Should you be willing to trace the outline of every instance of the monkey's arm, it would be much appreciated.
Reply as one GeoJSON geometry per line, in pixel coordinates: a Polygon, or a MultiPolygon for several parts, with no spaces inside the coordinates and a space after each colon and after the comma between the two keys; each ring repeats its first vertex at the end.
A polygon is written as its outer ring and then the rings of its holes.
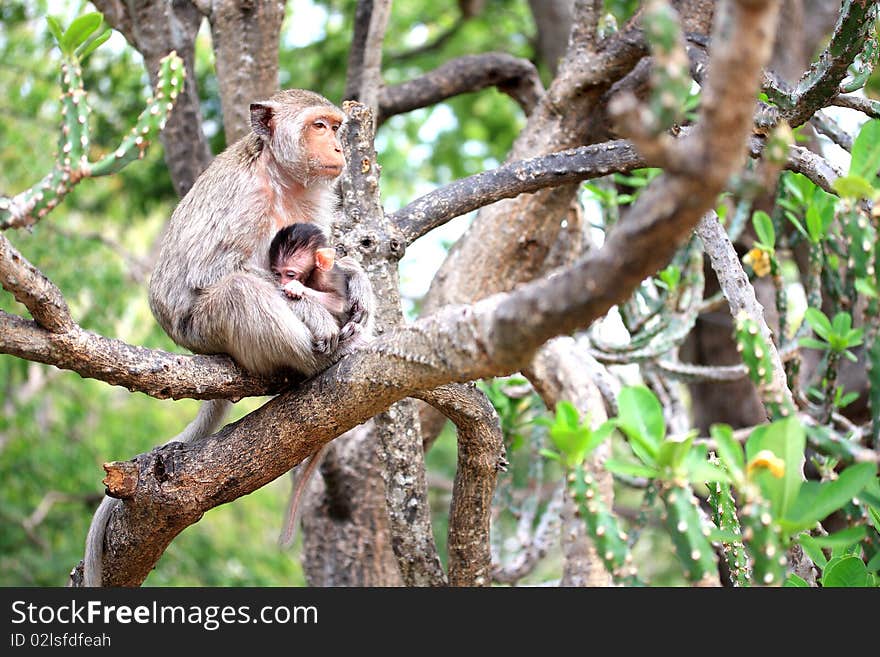
{"type": "Polygon", "coordinates": [[[340,340],[346,340],[358,334],[364,337],[371,337],[376,304],[372,286],[366,273],[358,262],[349,256],[337,260],[336,265],[345,275],[347,284],[350,318],[348,322],[340,331],[340,340]]]}

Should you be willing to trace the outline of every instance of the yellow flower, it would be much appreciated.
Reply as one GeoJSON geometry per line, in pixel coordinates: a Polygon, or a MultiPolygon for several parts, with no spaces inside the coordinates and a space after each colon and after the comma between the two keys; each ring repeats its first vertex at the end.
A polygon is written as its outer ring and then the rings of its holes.
{"type": "Polygon", "coordinates": [[[769,274],[771,270],[770,256],[768,252],[758,248],[753,248],[744,256],[742,260],[744,264],[751,266],[755,273],[759,277],[763,277],[769,274]]]}
{"type": "Polygon", "coordinates": [[[764,468],[769,470],[774,477],[779,478],[783,477],[785,472],[785,465],[783,460],[775,455],[771,450],[760,450],[748,464],[747,469],[747,476],[751,477],[753,471],[759,468],[764,468]]]}

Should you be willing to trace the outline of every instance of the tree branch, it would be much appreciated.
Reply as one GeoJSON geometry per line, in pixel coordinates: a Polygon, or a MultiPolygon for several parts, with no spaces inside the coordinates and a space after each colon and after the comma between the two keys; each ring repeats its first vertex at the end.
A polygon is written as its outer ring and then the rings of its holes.
{"type": "Polygon", "coordinates": [[[0,285],[9,292],[30,311],[39,326],[54,334],[68,332],[74,325],[67,304],[61,292],[54,284],[19,253],[4,235],[0,234],[0,285]]]}
{"type": "MultiPolygon", "coordinates": [[[[447,581],[434,540],[428,499],[422,440],[415,403],[410,400],[398,404],[374,418],[375,443],[380,461],[392,538],[392,547],[405,583],[412,586],[445,585],[447,581]]],[[[404,324],[399,288],[398,259],[403,252],[402,242],[397,236],[393,224],[386,218],[380,201],[378,180],[380,172],[373,143],[374,129],[372,110],[363,104],[347,100],[343,105],[348,117],[342,142],[346,161],[352,163],[342,180],[343,212],[351,227],[347,230],[340,224],[333,229],[346,232],[344,239],[351,244],[359,230],[363,236],[356,243],[369,245],[361,257],[370,276],[378,302],[376,332],[381,333],[404,324]]]]}
{"type": "Polygon", "coordinates": [[[754,287],[749,284],[747,276],[732,244],[714,212],[709,212],[701,219],[696,231],[701,240],[723,291],[729,303],[731,315],[735,317],[744,310],[757,324],[767,346],[772,365],[773,385],[784,397],[784,404],[791,408],[795,408],[780,355],[773,341],[771,332],[764,318],[763,308],[756,298],[754,287]]]}
{"type": "Polygon", "coordinates": [[[378,116],[379,99],[384,85],[381,68],[383,43],[391,8],[391,0],[359,0],[356,9],[354,30],[351,49],[349,54],[346,85],[344,95],[345,99],[358,101],[370,108],[374,117],[378,116]]]}
{"type": "Polygon", "coordinates": [[[841,94],[832,99],[831,104],[837,106],[854,109],[863,113],[872,118],[880,118],[880,103],[876,100],[848,94],[847,95],[841,94]]]}
{"type": "Polygon", "coordinates": [[[266,99],[278,89],[278,54],[281,27],[284,16],[284,0],[273,0],[256,2],[239,0],[212,0],[209,4],[210,10],[207,15],[210,21],[212,41],[216,64],[216,76],[220,93],[223,121],[227,144],[231,144],[250,132],[249,106],[251,102],[266,99]]]}
{"type": "Polygon", "coordinates": [[[601,176],[613,172],[624,172],[646,166],[645,160],[628,141],[618,140],[601,144],[562,151],[539,157],[514,162],[454,182],[419,198],[389,216],[390,221],[395,222],[409,244],[433,229],[456,217],[504,198],[512,198],[522,193],[533,192],[543,188],[601,176]]]}
{"type": "Polygon", "coordinates": [[[197,356],[172,353],[129,345],[119,340],[104,337],[84,330],[76,325],[61,333],[54,333],[42,328],[35,323],[0,310],[0,352],[74,371],[86,378],[93,378],[162,399],[190,397],[198,399],[231,398],[277,393],[285,384],[283,379],[273,380],[254,376],[237,367],[228,356],[197,356]]]}
{"type": "Polygon", "coordinates": [[[449,518],[448,542],[449,566],[449,583],[454,586],[489,586],[491,582],[491,559],[489,535],[492,501],[496,484],[498,470],[506,466],[500,421],[495,410],[485,395],[472,385],[446,385],[427,392],[416,393],[416,397],[430,404],[439,410],[457,426],[458,458],[449,518]]]}
{"type": "Polygon", "coordinates": [[[451,60],[420,77],[400,84],[383,88],[378,101],[378,117],[377,124],[381,124],[392,116],[435,104],[449,98],[465,93],[474,92],[492,86],[509,95],[522,106],[526,114],[530,113],[544,92],[537,70],[532,62],[504,53],[486,53],[478,55],[468,55],[451,60]]]}

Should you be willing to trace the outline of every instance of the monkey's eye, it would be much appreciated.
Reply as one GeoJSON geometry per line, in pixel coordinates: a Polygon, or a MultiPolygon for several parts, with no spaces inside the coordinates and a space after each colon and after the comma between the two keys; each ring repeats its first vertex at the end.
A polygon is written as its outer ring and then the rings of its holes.
{"type": "Polygon", "coordinates": [[[338,132],[339,128],[340,128],[340,124],[334,124],[332,127],[333,133],[338,132]]]}
{"type": "Polygon", "coordinates": [[[329,127],[325,120],[317,120],[312,124],[315,129],[320,130],[324,130],[328,128],[329,127]]]}
{"type": "Polygon", "coordinates": [[[290,271],[285,272],[286,277],[290,279],[297,280],[298,280],[299,276],[298,272],[293,270],[288,270],[290,271]]]}

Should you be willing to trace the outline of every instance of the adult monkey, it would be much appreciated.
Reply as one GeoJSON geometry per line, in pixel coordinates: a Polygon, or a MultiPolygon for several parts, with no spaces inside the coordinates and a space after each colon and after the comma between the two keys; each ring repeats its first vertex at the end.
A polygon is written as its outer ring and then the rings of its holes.
{"type": "MultiPolygon", "coordinates": [[[[200,354],[228,353],[244,369],[263,375],[289,369],[309,376],[334,363],[339,340],[352,339],[368,327],[374,310],[369,279],[353,258],[341,258],[336,264],[348,275],[351,319],[341,330],[332,314],[318,302],[307,297],[294,301],[282,297],[269,270],[269,244],[279,229],[297,222],[313,222],[328,233],[336,212],[337,199],[332,186],[346,163],[336,134],[345,117],[328,99],[307,90],[286,90],[250,106],[252,132],[218,155],[180,202],[172,216],[150,284],[149,303],[158,322],[176,343],[200,354]]],[[[108,497],[103,500],[92,521],[86,541],[83,584],[98,587],[102,582],[103,538],[108,520],[118,501],[108,497]]],[[[167,442],[186,442],[214,431],[231,403],[227,400],[213,400],[203,403],[195,420],[181,433],[167,442]]]]}

